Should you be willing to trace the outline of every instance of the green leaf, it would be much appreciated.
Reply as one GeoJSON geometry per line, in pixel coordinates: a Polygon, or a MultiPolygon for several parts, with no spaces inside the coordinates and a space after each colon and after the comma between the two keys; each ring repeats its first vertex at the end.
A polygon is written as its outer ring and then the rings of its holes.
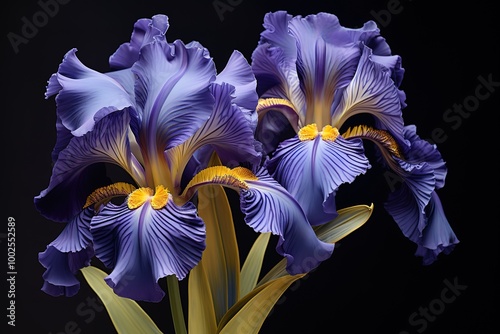
{"type": "Polygon", "coordinates": [[[144,310],[133,300],[116,295],[112,289],[107,285],[104,279],[108,274],[98,268],[91,266],[80,269],[89,285],[97,294],[106,308],[109,315],[116,329],[117,333],[162,333],[144,310]]]}
{"type": "MultiPolygon", "coordinates": [[[[370,217],[373,211],[373,204],[369,206],[365,205],[358,205],[338,210],[338,216],[332,221],[319,226],[315,227],[315,232],[320,240],[330,243],[335,243],[348,235],[366,223],[370,217]]],[[[287,275],[286,266],[286,259],[282,259],[279,263],[272,268],[261,280],[258,285],[264,284],[277,278],[287,275]]]]}
{"type": "Polygon", "coordinates": [[[240,281],[240,296],[244,296],[253,289],[254,289],[258,281],[259,276],[261,271],[263,260],[271,233],[261,233],[257,238],[251,248],[243,265],[241,270],[240,281]]]}
{"type": "Polygon", "coordinates": [[[217,326],[215,313],[212,296],[209,283],[202,260],[196,267],[192,269],[189,275],[188,288],[188,331],[192,334],[211,334],[215,333],[217,326]]]}
{"type": "Polygon", "coordinates": [[[306,275],[307,274],[292,275],[287,275],[274,280],[253,290],[248,294],[242,298],[229,310],[224,318],[220,322],[217,333],[224,334],[244,333],[247,334],[258,333],[264,322],[272,309],[281,296],[292,283],[306,275]]]}
{"type": "MultiPolygon", "coordinates": [[[[240,266],[239,253],[233,221],[232,213],[227,196],[223,187],[218,185],[207,185],[199,189],[198,194],[198,214],[204,220],[206,227],[206,248],[203,254],[202,259],[203,264],[212,294],[213,303],[217,322],[221,319],[226,312],[239,298],[240,266]]],[[[218,158],[215,154],[211,161],[210,165],[215,165],[220,164],[218,158]]]]}
{"type": "Polygon", "coordinates": [[[365,205],[358,205],[338,210],[339,215],[332,221],[316,227],[315,232],[320,240],[330,243],[335,243],[348,235],[366,223],[370,217],[373,211],[373,203],[369,206],[365,205]]]}

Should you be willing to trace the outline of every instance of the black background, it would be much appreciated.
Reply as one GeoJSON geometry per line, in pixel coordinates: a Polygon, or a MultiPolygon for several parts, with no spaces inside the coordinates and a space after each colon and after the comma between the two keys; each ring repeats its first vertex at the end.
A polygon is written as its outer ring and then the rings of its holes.
{"type": "MultiPolygon", "coordinates": [[[[9,327],[7,333],[63,333],[67,324],[76,323],[75,333],[113,333],[114,329],[105,311],[92,313],[86,299],[96,297],[83,280],[80,292],[75,297],[51,297],[40,291],[44,268],[38,263],[37,256],[59,233],[61,225],[45,220],[33,208],[33,197],[48,185],[51,169],[50,153],[55,142],[55,102],[43,99],[47,79],[57,68],[64,54],[75,46],[78,56],[86,66],[102,72],[108,71],[108,58],[121,43],[129,41],[133,25],[137,19],[163,13],[169,16],[168,40],[198,41],[208,48],[220,71],[235,48],[249,59],[261,33],[264,13],[286,9],[290,14],[303,16],[323,11],[336,14],[343,26],[357,28],[369,19],[377,21],[394,54],[401,55],[406,72],[401,88],[406,92],[408,105],[404,110],[405,123],[416,124],[420,137],[433,139],[433,132],[440,128],[444,136],[437,144],[448,166],[446,186],[438,191],[450,222],[461,242],[452,253],[430,266],[424,267],[414,255],[415,246],[406,239],[382,207],[386,181],[370,172],[343,192],[344,204],[375,204],[375,211],[368,223],[340,242],[331,259],[290,288],[284,295],[263,325],[261,333],[494,333],[499,318],[498,257],[498,150],[497,141],[500,86],[498,22],[497,11],[487,2],[430,2],[417,0],[357,1],[277,1],[223,0],[231,9],[218,15],[213,1],[94,1],[72,0],[60,5],[57,12],[39,27],[38,31],[15,51],[7,36],[11,33],[22,35],[23,17],[31,22],[41,9],[40,4],[33,0],[4,2],[2,12],[3,49],[2,54],[2,197],[3,226],[0,230],[4,284],[7,277],[7,219],[14,216],[16,223],[16,328],[9,327]],[[458,123],[446,121],[442,116],[455,104],[471,103],[479,101],[458,123]],[[433,319],[413,324],[408,319],[420,307],[446,305],[433,319]],[[452,303],[439,303],[447,281],[461,285],[463,289],[452,303]],[[489,92],[480,78],[496,82],[489,92]],[[480,101],[478,94],[490,93],[480,101]]],[[[159,304],[140,303],[165,333],[173,333],[167,297],[159,304]]],[[[238,222],[237,230],[243,254],[255,236],[243,223],[238,222]]],[[[8,288],[0,292],[2,325],[7,324],[8,288]]],[[[277,259],[271,248],[265,270],[277,259]]],[[[183,290],[186,286],[186,280],[180,283],[183,290]]]]}

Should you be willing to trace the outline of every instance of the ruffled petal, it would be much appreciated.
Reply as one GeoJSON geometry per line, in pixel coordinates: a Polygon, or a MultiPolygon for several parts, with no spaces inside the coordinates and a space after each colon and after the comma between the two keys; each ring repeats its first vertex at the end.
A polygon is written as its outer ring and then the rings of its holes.
{"type": "Polygon", "coordinates": [[[113,79],[121,85],[125,92],[129,95],[130,99],[130,100],[135,101],[135,93],[134,89],[135,85],[135,78],[134,74],[129,67],[128,69],[119,70],[111,72],[106,72],[105,74],[113,79]]]}
{"type": "Polygon", "coordinates": [[[296,110],[303,111],[305,108],[305,98],[300,86],[300,80],[297,73],[296,61],[297,59],[297,48],[295,39],[289,33],[289,22],[292,16],[283,11],[279,11],[274,13],[266,13],[263,25],[265,29],[262,33],[257,47],[252,54],[252,69],[255,74],[257,81],[257,92],[260,97],[275,97],[287,99],[294,105],[296,110]]]}
{"type": "Polygon", "coordinates": [[[80,211],[85,203],[86,197],[96,189],[110,183],[102,163],[110,163],[119,165],[133,177],[138,184],[144,184],[144,173],[142,168],[131,154],[127,138],[129,117],[127,112],[121,111],[109,115],[96,124],[95,130],[80,137],[74,137],[65,149],[59,153],[58,159],[54,165],[50,181],[48,187],[35,197],[35,206],[46,218],[57,221],[68,221],[80,211]]]}
{"type": "Polygon", "coordinates": [[[134,26],[130,42],[124,43],[120,46],[114,54],[110,57],[109,61],[111,68],[120,69],[130,68],[139,58],[140,51],[143,46],[157,40],[165,40],[165,34],[169,27],[168,17],[166,15],[158,14],[149,19],[144,18],[137,20],[134,26]]]}
{"type": "Polygon", "coordinates": [[[267,167],[272,176],[291,193],[294,198],[298,201],[306,214],[309,221],[312,225],[323,224],[337,216],[334,199],[334,193],[342,183],[351,183],[359,175],[364,173],[371,167],[368,160],[365,156],[361,140],[346,140],[339,136],[333,141],[324,140],[319,136],[312,140],[302,141],[295,137],[281,143],[273,156],[267,163],[267,167]]]}
{"type": "Polygon", "coordinates": [[[426,265],[432,264],[437,258],[440,253],[449,254],[459,242],[446,217],[440,200],[436,192],[432,192],[432,196],[426,211],[428,222],[426,227],[423,231],[421,239],[418,241],[418,245],[416,255],[423,258],[423,264],[426,265]]]}
{"type": "Polygon", "coordinates": [[[316,15],[309,15],[304,18],[297,16],[290,21],[290,34],[297,40],[297,68],[298,74],[301,79],[301,86],[307,101],[307,109],[305,113],[305,124],[316,123],[321,127],[331,123],[331,109],[336,91],[346,86],[354,76],[360,55],[359,45],[350,41],[344,41],[342,31],[337,17],[327,13],[320,13],[316,15]]]}
{"type": "Polygon", "coordinates": [[[459,241],[449,224],[438,196],[433,190],[423,213],[411,189],[405,183],[401,188],[390,194],[389,198],[385,205],[386,210],[391,214],[406,237],[410,240],[417,244],[417,250],[415,255],[423,258],[423,265],[432,264],[440,253],[447,254],[453,250],[455,246],[459,241]]]}
{"type": "Polygon", "coordinates": [[[52,160],[54,163],[57,161],[59,153],[68,146],[68,145],[70,141],[74,136],[72,135],[70,130],[69,130],[63,125],[61,120],[59,116],[55,116],[57,117],[56,122],[56,143],[52,151],[51,158],[52,156],[52,160]]]}
{"type": "Polygon", "coordinates": [[[39,253],[39,261],[46,269],[43,275],[45,282],[41,290],[51,295],[56,296],[62,295],[73,296],[79,291],[80,283],[76,277],[78,270],[86,266],[90,265],[90,260],[94,254],[92,243],[92,237],[90,233],[90,221],[93,215],[91,208],[83,211],[68,223],[62,232],[53,242],[49,244],[44,252],[39,253]]]}
{"type": "Polygon", "coordinates": [[[138,108],[142,114],[142,121],[141,132],[146,139],[148,147],[154,151],[167,149],[179,145],[193,134],[209,117],[213,109],[214,99],[209,89],[210,84],[214,81],[216,74],[215,66],[212,59],[205,57],[203,49],[195,47],[188,48],[179,39],[170,45],[163,42],[156,41],[142,47],[140,58],[131,69],[137,77],[135,91],[138,108]]]}
{"type": "Polygon", "coordinates": [[[367,113],[372,115],[381,125],[376,127],[389,131],[392,136],[399,142],[403,142],[403,129],[404,125],[402,116],[400,96],[387,68],[371,60],[372,50],[365,46],[357,68],[356,73],[349,84],[343,91],[341,97],[332,107],[332,121],[331,125],[340,129],[347,119],[357,114],[367,113]]]}
{"type": "Polygon", "coordinates": [[[46,93],[46,97],[56,94],[57,113],[65,127],[71,131],[73,135],[80,136],[91,130],[96,122],[101,118],[114,111],[119,110],[132,106],[134,102],[120,84],[109,76],[93,70],[83,65],[76,56],[76,49],[72,49],[65,56],[56,75],[50,78],[46,93]]]}
{"type": "Polygon", "coordinates": [[[315,268],[323,261],[330,257],[335,245],[320,241],[312,229],[305,214],[296,200],[262,168],[257,174],[258,180],[245,180],[249,187],[240,191],[240,206],[245,218],[246,223],[256,231],[262,233],[270,232],[280,236],[276,251],[287,259],[287,271],[292,275],[308,272],[315,268]]]}
{"type": "Polygon", "coordinates": [[[416,125],[410,125],[404,127],[404,138],[408,140],[410,144],[403,152],[406,161],[413,163],[426,162],[433,169],[436,185],[435,183],[436,190],[444,187],[445,180],[447,173],[447,167],[442,157],[435,144],[432,144],[425,140],[423,140],[416,134],[416,125]]]}
{"type": "Polygon", "coordinates": [[[255,130],[257,123],[257,114],[255,110],[258,100],[256,89],[256,80],[251,68],[244,56],[238,51],[233,51],[229,60],[225,67],[217,76],[215,82],[216,83],[220,84],[224,82],[234,86],[234,97],[232,101],[234,103],[241,109],[252,129],[255,130]]]}
{"type": "Polygon", "coordinates": [[[165,293],[157,283],[160,278],[170,275],[176,275],[178,279],[183,279],[187,274],[199,261],[205,246],[205,228],[202,220],[197,216],[195,206],[189,202],[181,207],[175,206],[170,194],[166,206],[160,209],[154,209],[149,201],[134,210],[129,209],[126,203],[119,206],[109,203],[92,219],[91,227],[96,255],[107,267],[112,268],[112,272],[105,279],[108,285],[120,296],[142,301],[159,302],[163,297],[165,293]]]}
{"type": "MultiPolygon", "coordinates": [[[[236,166],[242,163],[249,163],[253,165],[260,163],[261,155],[255,149],[253,131],[244,114],[237,106],[233,104],[232,96],[234,92],[234,87],[228,84],[224,83],[222,84],[213,84],[212,91],[215,98],[215,106],[212,114],[206,122],[195,134],[182,144],[171,149],[166,152],[167,160],[174,179],[174,185],[177,191],[179,190],[184,169],[194,152],[206,145],[211,145],[217,153],[223,164],[236,166]]],[[[205,154],[210,156],[213,151],[206,151],[205,154]]],[[[198,159],[207,160],[199,156],[198,159]]]]}
{"type": "Polygon", "coordinates": [[[415,242],[421,237],[423,229],[425,228],[427,221],[417,200],[414,194],[407,184],[403,184],[400,188],[390,193],[388,198],[384,205],[384,206],[387,211],[393,218],[405,236],[409,239],[415,242]]]}

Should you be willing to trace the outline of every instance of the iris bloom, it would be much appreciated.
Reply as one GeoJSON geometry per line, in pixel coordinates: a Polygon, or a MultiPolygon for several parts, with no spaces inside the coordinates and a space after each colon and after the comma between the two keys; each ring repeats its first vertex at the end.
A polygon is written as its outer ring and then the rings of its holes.
{"type": "Polygon", "coordinates": [[[84,66],[77,57],[75,48],[66,54],[57,72],[49,78],[46,97],[55,96],[57,107],[57,141],[52,154],[54,166],[48,187],[35,197],[35,206],[46,218],[66,224],[64,230],[38,257],[45,269],[43,291],[53,295],[74,295],[80,286],[75,274],[81,267],[88,266],[94,254],[111,272],[105,279],[118,295],[136,300],[159,301],[165,294],[158,284],[160,278],[173,275],[182,280],[199,261],[205,248],[205,227],[193,201],[199,188],[208,184],[218,184],[238,191],[246,223],[258,232],[271,232],[279,236],[277,251],[287,259],[287,268],[290,274],[306,273],[331,255],[334,246],[318,240],[297,201],[260,166],[262,156],[254,136],[257,118],[255,109],[257,104],[256,81],[249,64],[239,52],[234,51],[223,71],[217,73],[215,65],[207,50],[197,42],[186,44],[179,40],[169,43],[164,36],[169,26],[166,15],[136,21],[130,42],[122,44],[110,58],[111,72],[101,73],[84,66]],[[218,155],[221,165],[207,167],[207,160],[213,153],[218,155]],[[120,173],[107,171],[110,165],[119,166],[120,173]]]}
{"type": "Polygon", "coordinates": [[[356,30],[341,26],[337,17],[326,13],[294,17],[283,10],[265,15],[264,30],[252,57],[252,67],[257,79],[257,89],[260,99],[257,107],[259,121],[255,137],[263,143],[265,153],[269,155],[267,167],[272,176],[292,194],[304,209],[311,225],[321,225],[337,216],[335,197],[340,185],[353,182],[358,175],[366,173],[371,166],[365,154],[363,142],[372,141],[378,149],[380,162],[401,178],[401,187],[389,196],[386,207],[406,236],[418,245],[417,255],[424,257],[424,263],[432,263],[440,252],[450,252],[458,241],[445,216],[436,191],[444,185],[446,167],[436,147],[417,137],[415,126],[404,126],[402,110],[405,106],[405,94],[399,88],[404,73],[399,56],[394,55],[372,20],[356,30]]]}

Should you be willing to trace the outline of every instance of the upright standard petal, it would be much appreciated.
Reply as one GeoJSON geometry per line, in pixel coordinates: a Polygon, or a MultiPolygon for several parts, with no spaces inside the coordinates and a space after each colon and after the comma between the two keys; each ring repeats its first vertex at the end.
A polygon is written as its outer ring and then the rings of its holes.
{"type": "Polygon", "coordinates": [[[141,136],[142,145],[154,154],[180,144],[192,135],[209,117],[213,108],[214,99],[209,88],[210,84],[215,80],[216,70],[212,59],[205,57],[203,49],[193,47],[187,48],[180,40],[176,40],[173,44],[157,41],[144,46],[141,50],[141,57],[132,68],[133,73],[137,76],[135,90],[138,109],[142,113],[141,136]]]}
{"type": "Polygon", "coordinates": [[[110,77],[84,66],[76,56],[76,49],[72,49],[65,56],[56,74],[50,78],[46,95],[48,97],[57,93],[56,100],[58,117],[60,117],[62,124],[76,136],[80,136],[93,129],[94,123],[101,118],[114,111],[123,109],[127,107],[133,106],[134,102],[120,84],[110,77]]]}
{"type": "Polygon", "coordinates": [[[119,296],[143,301],[158,302],[163,298],[165,293],[157,283],[159,279],[169,275],[174,275],[179,279],[183,279],[192,268],[198,263],[205,248],[205,228],[203,222],[196,214],[196,209],[193,204],[189,202],[182,206],[175,205],[170,194],[166,203],[163,207],[155,207],[154,199],[147,199],[142,205],[132,209],[125,203],[119,206],[109,203],[91,221],[91,231],[94,237],[94,246],[97,257],[108,267],[113,270],[105,280],[119,296]]]}
{"type": "Polygon", "coordinates": [[[404,124],[401,110],[402,106],[398,89],[391,78],[389,70],[371,59],[372,51],[367,47],[363,47],[363,52],[354,76],[345,89],[343,89],[341,96],[332,107],[331,124],[340,129],[347,119],[355,115],[365,113],[372,115],[381,126],[376,127],[388,131],[399,142],[403,142],[403,130],[404,124]]]}
{"type": "Polygon", "coordinates": [[[241,163],[249,163],[253,165],[260,164],[261,154],[255,150],[253,131],[244,114],[233,102],[232,94],[234,93],[234,87],[226,83],[220,84],[213,84],[212,91],[215,98],[215,102],[214,109],[209,119],[187,140],[183,143],[166,151],[165,155],[174,179],[173,183],[177,194],[180,194],[181,179],[184,173],[184,169],[195,152],[208,144],[214,149],[204,152],[204,154],[210,156],[215,149],[223,164],[228,164],[237,165],[241,163]]]}
{"type": "Polygon", "coordinates": [[[255,110],[258,100],[256,89],[256,80],[251,67],[240,51],[233,51],[228,62],[223,70],[218,74],[214,83],[220,84],[226,82],[234,87],[233,98],[232,102],[240,108],[248,121],[253,131],[255,130],[257,123],[257,114],[255,110]]]}
{"type": "Polygon", "coordinates": [[[168,17],[166,15],[158,14],[149,19],[144,18],[137,20],[134,26],[130,42],[124,43],[120,46],[114,54],[110,57],[109,61],[111,68],[120,69],[130,68],[139,58],[140,51],[143,46],[157,40],[165,40],[165,34],[169,27],[168,17]]]}
{"type": "Polygon", "coordinates": [[[47,247],[45,251],[39,253],[39,262],[47,269],[43,275],[44,281],[42,291],[54,296],[64,295],[71,296],[77,293],[81,284],[76,277],[78,270],[90,264],[90,260],[94,255],[92,244],[92,237],[90,233],[90,222],[94,212],[90,209],[86,209],[72,219],[65,227],[59,236],[51,243],[47,247]]]}
{"type": "Polygon", "coordinates": [[[266,13],[263,25],[265,29],[262,33],[257,47],[252,54],[252,69],[255,74],[257,81],[257,92],[260,97],[276,97],[289,100],[294,105],[296,110],[302,111],[305,107],[305,98],[300,86],[300,80],[297,73],[296,58],[297,60],[297,47],[295,39],[289,34],[289,22],[292,16],[284,11],[280,11],[273,13],[266,13]]]}
{"type": "Polygon", "coordinates": [[[323,13],[316,15],[309,15],[304,18],[296,17],[290,21],[290,34],[297,40],[297,69],[301,82],[301,86],[306,99],[306,110],[301,111],[305,119],[305,124],[315,123],[320,127],[331,125],[331,109],[336,91],[346,86],[354,75],[361,54],[358,45],[349,41],[348,43],[337,43],[338,35],[334,32],[341,28],[335,15],[323,13]]]}
{"type": "MultiPolygon", "coordinates": [[[[334,140],[328,139],[323,139],[324,135],[316,134],[314,138],[301,140],[300,135],[282,142],[271,159],[267,162],[267,167],[272,176],[294,196],[303,208],[311,225],[326,223],[336,217],[335,192],[341,184],[352,182],[358,175],[363,174],[371,167],[365,155],[361,140],[346,140],[338,135],[334,140]]],[[[316,128],[312,124],[310,128],[316,128]]]]}

